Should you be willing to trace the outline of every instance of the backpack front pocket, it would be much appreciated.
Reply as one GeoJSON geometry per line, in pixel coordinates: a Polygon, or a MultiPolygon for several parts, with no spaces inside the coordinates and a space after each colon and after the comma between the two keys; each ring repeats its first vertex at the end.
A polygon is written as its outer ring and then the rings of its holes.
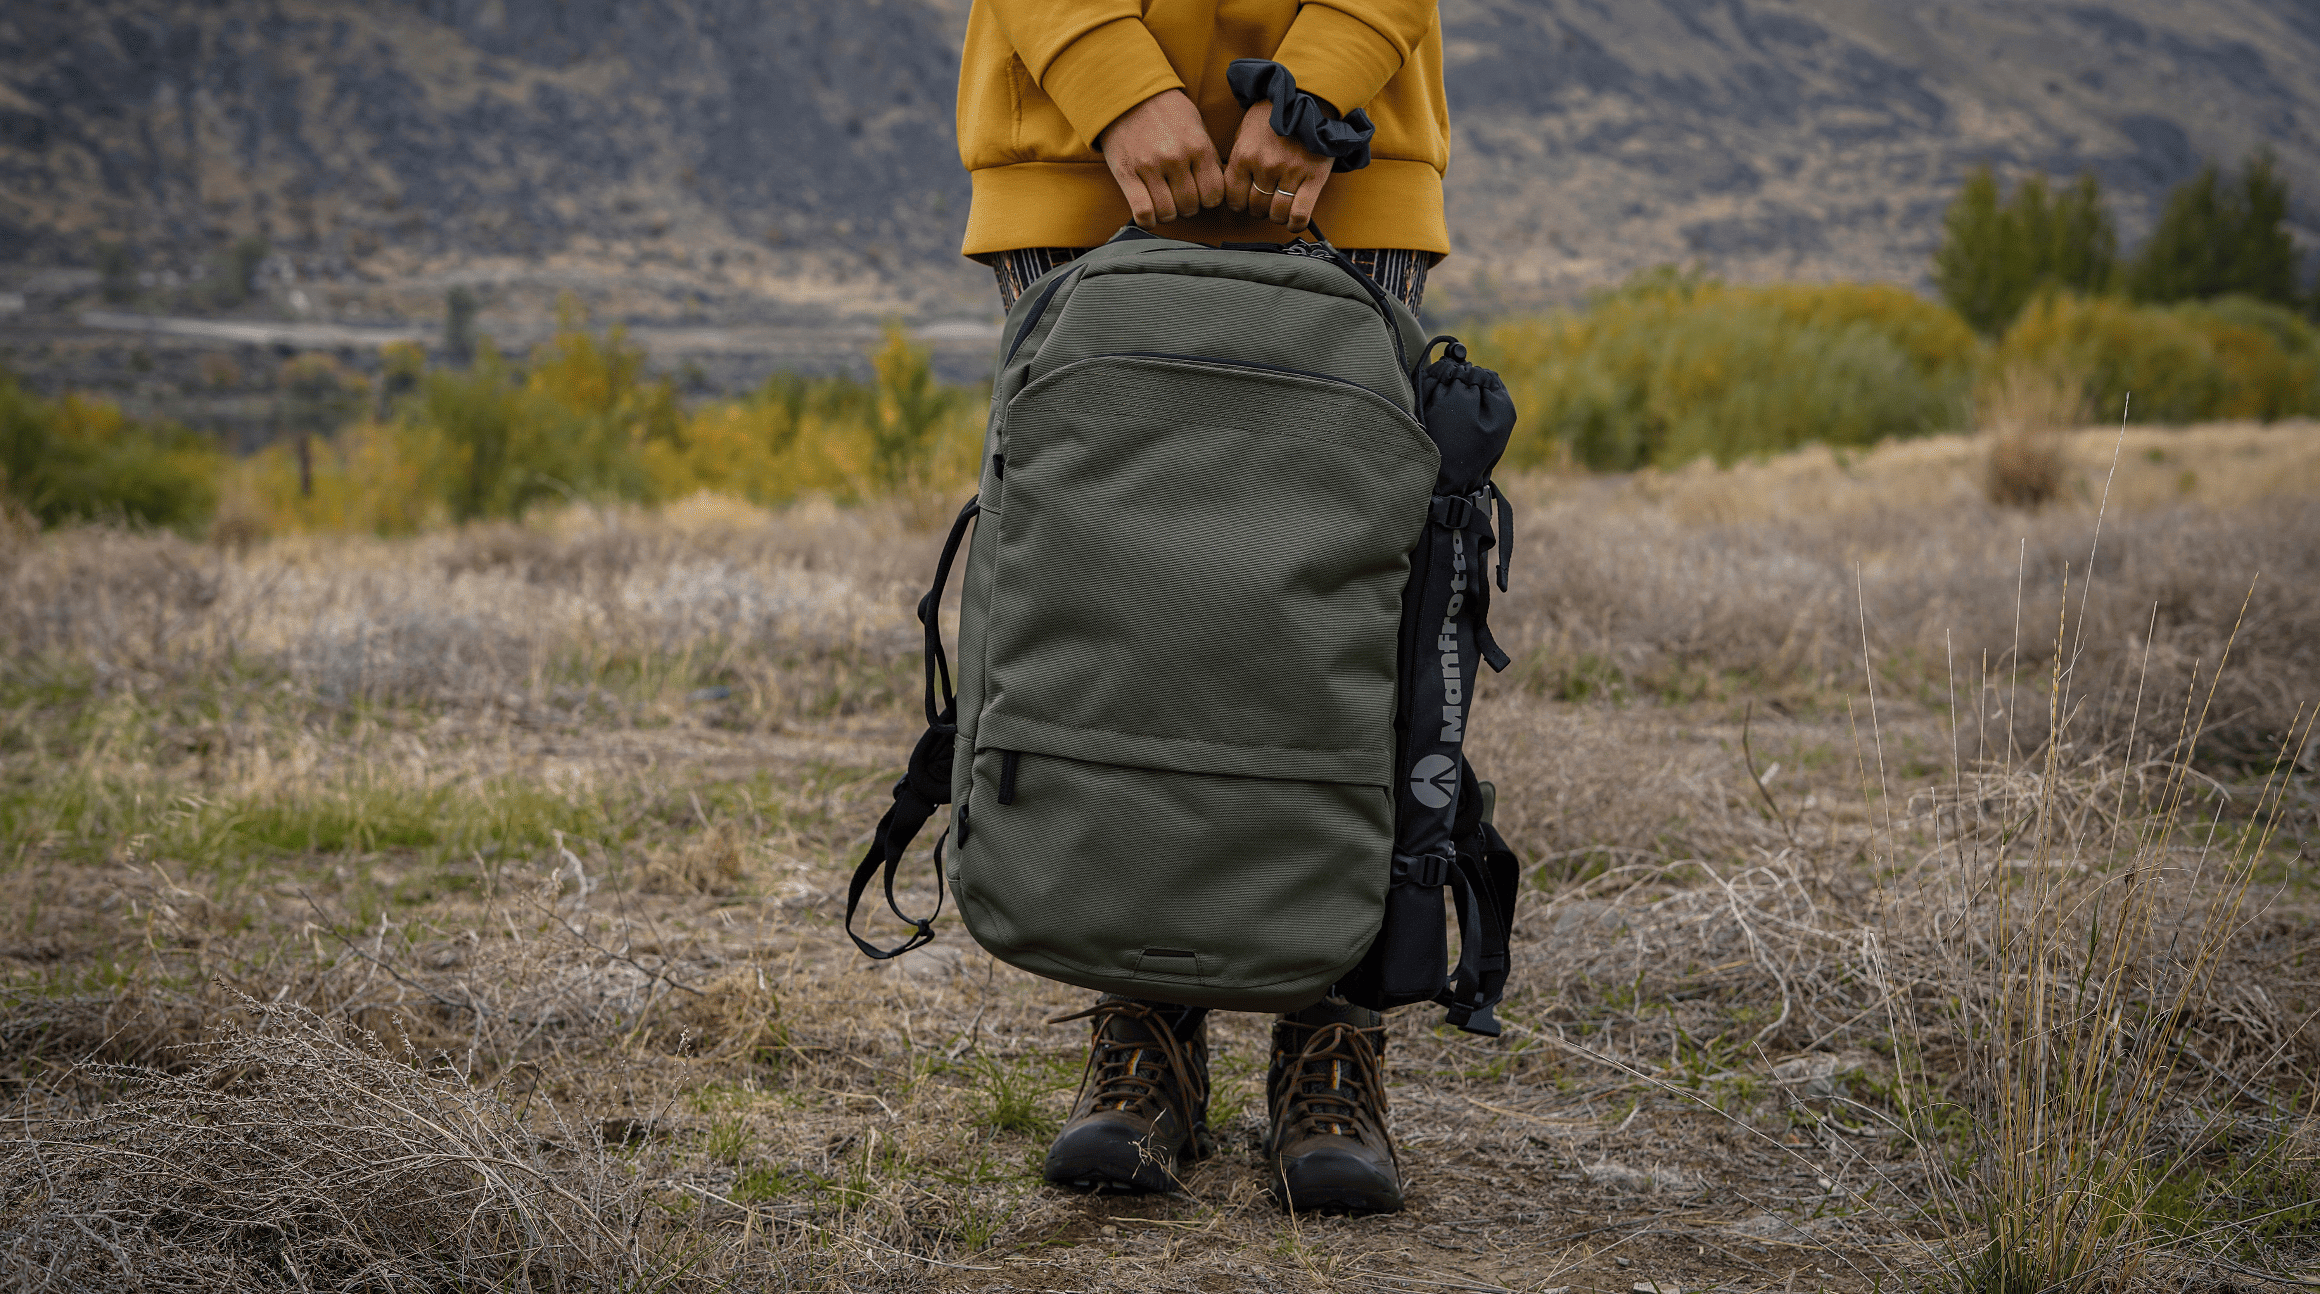
{"type": "Polygon", "coordinates": [[[1424,523],[1438,457],[1409,413],[1369,389],[1330,377],[1178,356],[1104,355],[1068,364],[1024,389],[1008,410],[1004,504],[994,519],[991,592],[978,627],[974,717],[962,728],[967,828],[954,843],[959,899],[978,940],[1014,964],[1075,983],[1247,1010],[1318,996],[1373,938],[1390,862],[1398,626],[1411,546],[1424,523]],[[997,804],[1008,751],[1018,756],[1011,805],[997,804]]]}
{"type": "MultiPolygon", "coordinates": [[[[1026,389],[1009,411],[1006,502],[998,520],[994,590],[981,643],[984,685],[978,722],[1048,734],[1099,733],[1133,739],[1151,766],[1261,776],[1390,780],[1397,634],[1410,548],[1424,523],[1437,456],[1415,419],[1375,393],[1342,381],[1198,360],[1145,356],[1103,356],[1070,365],[1026,389]]],[[[977,728],[976,747],[1017,744],[977,728]]]]}

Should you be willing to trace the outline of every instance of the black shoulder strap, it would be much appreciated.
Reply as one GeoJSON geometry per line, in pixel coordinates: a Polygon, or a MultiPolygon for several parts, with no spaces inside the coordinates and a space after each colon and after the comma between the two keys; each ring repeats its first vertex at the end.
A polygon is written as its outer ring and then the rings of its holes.
{"type": "Polygon", "coordinates": [[[934,853],[937,900],[934,913],[921,920],[901,912],[893,889],[898,864],[935,808],[949,802],[957,729],[957,702],[939,632],[939,609],[946,582],[969,524],[980,512],[979,500],[971,500],[958,515],[942,549],[932,587],[917,607],[925,632],[925,707],[929,724],[911,752],[904,776],[893,787],[893,804],[876,827],[870,848],[850,880],[845,922],[847,933],[865,955],[881,960],[897,957],[933,940],[933,923],[944,903],[943,840],[938,838],[934,853]],[[854,916],[865,891],[882,866],[885,901],[897,917],[914,927],[914,934],[893,949],[880,949],[853,931],[854,916]]]}

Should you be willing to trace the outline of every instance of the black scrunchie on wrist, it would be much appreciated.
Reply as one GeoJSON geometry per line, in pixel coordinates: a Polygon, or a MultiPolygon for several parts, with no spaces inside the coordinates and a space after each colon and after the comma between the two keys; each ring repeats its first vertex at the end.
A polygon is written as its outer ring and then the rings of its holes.
{"type": "Polygon", "coordinates": [[[1364,111],[1357,109],[1338,118],[1313,94],[1297,90],[1292,72],[1275,61],[1239,58],[1228,65],[1227,82],[1244,111],[1259,101],[1271,101],[1270,125],[1276,135],[1296,140],[1310,152],[1334,158],[1333,172],[1360,170],[1370,164],[1370,141],[1376,130],[1364,111]]]}

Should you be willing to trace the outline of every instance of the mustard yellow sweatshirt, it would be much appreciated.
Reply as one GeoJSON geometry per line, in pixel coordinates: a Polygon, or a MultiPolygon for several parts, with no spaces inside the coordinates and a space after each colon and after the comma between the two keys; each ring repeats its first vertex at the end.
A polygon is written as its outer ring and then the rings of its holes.
{"type": "MultiPolygon", "coordinates": [[[[1092,142],[1125,111],[1160,92],[1182,88],[1198,106],[1223,163],[1227,159],[1243,113],[1226,82],[1226,67],[1238,58],[1273,59],[1289,69],[1298,85],[1341,113],[1364,109],[1377,127],[1367,168],[1330,175],[1314,214],[1315,224],[1339,247],[1449,251],[1440,180],[1448,160],[1449,122],[1442,82],[1440,21],[1431,0],[973,0],[962,58],[957,111],[960,155],[972,178],[973,196],[963,251],[969,257],[1024,247],[1085,247],[1099,244],[1131,220],[1129,208],[1092,142]]],[[[1284,240],[1283,227],[1221,207],[1158,229],[1163,236],[1194,241],[1284,240]]]]}

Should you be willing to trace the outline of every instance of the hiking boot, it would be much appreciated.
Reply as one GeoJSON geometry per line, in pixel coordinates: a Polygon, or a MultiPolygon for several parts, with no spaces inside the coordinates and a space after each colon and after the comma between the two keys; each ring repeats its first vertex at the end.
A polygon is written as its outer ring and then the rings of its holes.
{"type": "Polygon", "coordinates": [[[1073,1113],[1047,1154],[1043,1176],[1052,1184],[1084,1191],[1165,1192],[1178,1189],[1177,1166],[1213,1154],[1214,1142],[1206,1121],[1209,1075],[1204,1010],[1106,994],[1090,1009],[1053,1018],[1050,1023],[1093,1017],[1091,1050],[1073,1113]]]}
{"type": "Polygon", "coordinates": [[[1292,1212],[1349,1213],[1395,1212],[1403,1208],[1396,1158],[1387,1133],[1383,1070],[1384,1030],[1379,1012],[1327,1000],[1281,1018],[1275,1025],[1267,1086],[1271,1120],[1266,1152],[1276,1196],[1292,1212]]]}

